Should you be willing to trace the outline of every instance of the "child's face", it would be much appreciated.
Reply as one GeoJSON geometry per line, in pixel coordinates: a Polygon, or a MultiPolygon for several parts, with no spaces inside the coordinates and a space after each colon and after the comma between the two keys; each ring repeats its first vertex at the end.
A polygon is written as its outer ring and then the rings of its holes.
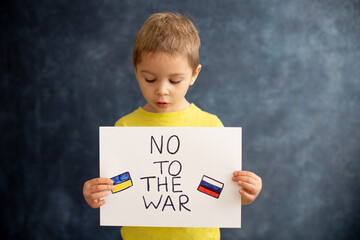
{"type": "Polygon", "coordinates": [[[147,102],[144,109],[150,112],[159,113],[165,113],[179,111],[189,107],[189,102],[184,98],[190,85],[193,85],[201,69],[201,65],[198,66],[194,73],[192,68],[189,66],[187,58],[185,56],[181,55],[172,56],[163,52],[154,52],[150,53],[142,53],[140,63],[137,64],[135,71],[136,77],[143,95],[147,102]]]}

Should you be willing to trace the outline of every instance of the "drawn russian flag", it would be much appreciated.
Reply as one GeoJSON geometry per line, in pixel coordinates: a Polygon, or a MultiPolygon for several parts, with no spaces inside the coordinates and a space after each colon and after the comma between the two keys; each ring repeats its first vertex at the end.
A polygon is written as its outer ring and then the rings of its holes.
{"type": "Polygon", "coordinates": [[[126,172],[111,178],[114,182],[113,184],[115,187],[112,191],[112,193],[116,193],[124,190],[132,186],[133,185],[129,172],[126,172]]]}
{"type": "Polygon", "coordinates": [[[198,188],[198,191],[202,192],[213,197],[218,198],[219,198],[221,192],[224,186],[224,184],[214,179],[204,175],[202,178],[202,179],[198,188]]]}

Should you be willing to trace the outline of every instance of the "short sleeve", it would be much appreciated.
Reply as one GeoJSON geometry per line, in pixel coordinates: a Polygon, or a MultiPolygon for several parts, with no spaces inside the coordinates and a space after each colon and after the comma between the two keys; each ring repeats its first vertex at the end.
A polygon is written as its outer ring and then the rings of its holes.
{"type": "Polygon", "coordinates": [[[213,123],[214,127],[224,127],[224,126],[220,119],[215,115],[214,116],[214,122],[213,123]]]}
{"type": "Polygon", "coordinates": [[[121,118],[116,121],[114,126],[117,127],[125,126],[123,122],[122,118],[121,118]]]}

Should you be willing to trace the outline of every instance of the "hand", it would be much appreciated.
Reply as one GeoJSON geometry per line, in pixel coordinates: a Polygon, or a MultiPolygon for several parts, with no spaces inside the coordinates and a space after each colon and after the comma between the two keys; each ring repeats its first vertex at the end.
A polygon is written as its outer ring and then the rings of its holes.
{"type": "Polygon", "coordinates": [[[243,187],[239,190],[240,196],[241,194],[242,205],[247,205],[251,203],[256,199],[260,192],[262,188],[262,182],[261,178],[252,172],[246,171],[234,171],[232,181],[237,182],[240,187],[243,187]]]}
{"type": "Polygon", "coordinates": [[[98,208],[105,204],[105,199],[101,199],[109,194],[108,190],[109,191],[114,189],[113,182],[111,179],[107,178],[95,178],[85,182],[83,188],[83,194],[86,201],[92,208],[98,208]]]}

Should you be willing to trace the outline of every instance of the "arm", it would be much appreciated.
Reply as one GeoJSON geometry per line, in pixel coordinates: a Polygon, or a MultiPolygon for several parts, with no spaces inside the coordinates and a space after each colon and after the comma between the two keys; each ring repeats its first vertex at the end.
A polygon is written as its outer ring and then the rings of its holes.
{"type": "Polygon", "coordinates": [[[98,208],[105,204],[105,199],[101,199],[109,194],[108,190],[109,191],[114,189],[113,182],[111,179],[107,178],[95,178],[85,182],[83,188],[83,195],[85,199],[89,206],[93,208],[98,208]]]}
{"type": "Polygon", "coordinates": [[[250,204],[256,199],[260,192],[262,188],[262,182],[261,178],[252,172],[246,171],[234,171],[232,180],[238,184],[241,188],[239,191],[240,196],[241,194],[242,205],[246,205],[250,204]]]}

